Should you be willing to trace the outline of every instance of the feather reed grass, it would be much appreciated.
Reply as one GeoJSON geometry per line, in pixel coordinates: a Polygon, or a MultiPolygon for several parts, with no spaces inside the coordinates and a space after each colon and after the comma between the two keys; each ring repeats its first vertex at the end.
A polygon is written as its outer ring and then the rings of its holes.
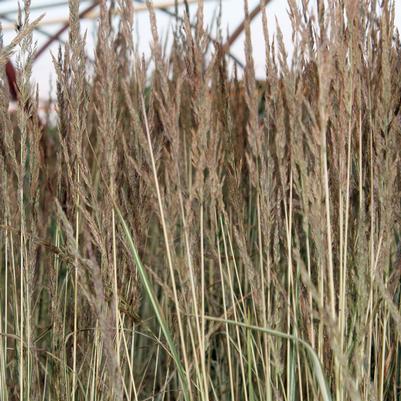
{"type": "Polygon", "coordinates": [[[14,41],[0,52],[0,64],[4,66],[11,51],[17,52],[18,102],[16,114],[8,114],[9,91],[3,79],[0,94],[0,399],[6,401],[63,400],[67,401],[150,400],[220,401],[323,400],[399,401],[401,394],[400,236],[401,208],[400,152],[401,146],[401,41],[394,24],[394,2],[385,0],[380,8],[376,0],[336,0],[318,3],[317,16],[312,13],[309,1],[288,1],[294,51],[289,60],[280,29],[271,40],[265,10],[261,2],[267,73],[262,81],[255,77],[248,5],[244,0],[245,66],[242,78],[229,65],[224,45],[212,40],[205,28],[202,0],[192,21],[186,12],[177,22],[172,48],[166,53],[159,38],[157,20],[151,2],[147,2],[152,31],[151,60],[139,56],[133,39],[134,9],[131,0],[117,0],[112,9],[102,0],[94,64],[85,55],[85,35],[80,31],[79,0],[69,0],[69,40],[52,59],[57,73],[57,124],[41,124],[37,118],[37,94],[29,82],[35,52],[30,21],[29,0],[20,14],[23,28],[14,41]],[[120,15],[118,24],[111,23],[114,14],[120,15]]]}

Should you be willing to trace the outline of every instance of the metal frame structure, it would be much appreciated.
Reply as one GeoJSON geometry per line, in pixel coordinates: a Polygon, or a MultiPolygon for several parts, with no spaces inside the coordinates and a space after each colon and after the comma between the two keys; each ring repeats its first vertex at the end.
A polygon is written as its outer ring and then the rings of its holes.
{"type": "MultiPolygon", "coordinates": [[[[69,19],[44,20],[35,30],[48,38],[37,51],[34,56],[34,62],[48,49],[53,42],[58,41],[64,43],[60,36],[69,29],[69,19]],[[62,26],[54,33],[49,33],[44,27],[48,25],[55,25],[57,24],[62,26]]],[[[246,26],[247,21],[251,22],[272,0],[261,0],[261,3],[256,6],[245,18],[238,26],[223,44],[209,36],[210,41],[220,47],[225,55],[234,61],[234,63],[243,68],[241,61],[236,58],[230,51],[231,47],[243,32],[246,26]]],[[[189,4],[197,3],[199,0],[161,0],[153,5],[154,9],[164,13],[178,20],[183,20],[178,14],[178,6],[184,6],[188,12],[189,4]]],[[[15,69],[11,61],[8,61],[6,65],[6,73],[10,88],[10,95],[13,100],[17,100],[18,96],[18,89],[16,81],[16,74],[15,69]]],[[[97,9],[102,1],[98,0],[84,2],[89,3],[79,14],[79,19],[93,19],[98,18],[99,14],[97,9]]],[[[19,9],[12,9],[0,13],[0,19],[8,23],[4,28],[9,29],[16,28],[12,21],[18,13],[19,9]]],[[[30,7],[31,11],[44,11],[50,8],[68,6],[68,0],[63,0],[30,7]]],[[[147,7],[145,0],[134,0],[134,5],[136,12],[146,11],[147,7]]],[[[210,2],[216,0],[206,0],[210,2]]]]}

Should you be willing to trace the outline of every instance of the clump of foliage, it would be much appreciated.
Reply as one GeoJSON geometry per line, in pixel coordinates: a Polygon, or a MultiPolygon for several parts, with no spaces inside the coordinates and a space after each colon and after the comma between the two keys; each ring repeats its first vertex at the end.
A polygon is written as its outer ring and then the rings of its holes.
{"type": "MultiPolygon", "coordinates": [[[[171,52],[165,57],[159,40],[155,12],[148,5],[153,35],[151,68],[134,49],[132,0],[116,0],[121,17],[117,29],[113,24],[105,1],[100,2],[101,14],[93,67],[84,52],[85,38],[79,30],[79,0],[69,0],[70,24],[69,41],[53,59],[57,75],[57,124],[44,126],[36,117],[37,102],[29,84],[33,52],[28,0],[23,11],[25,22],[15,43],[19,69],[19,100],[15,118],[8,113],[8,87],[2,88],[0,98],[0,277],[0,400],[217,400],[400,400],[401,372],[400,257],[398,253],[401,211],[400,151],[401,147],[401,43],[394,25],[394,2],[384,1],[380,9],[377,0],[338,0],[319,2],[316,16],[307,1],[288,3],[295,49],[289,62],[280,31],[270,40],[266,12],[262,11],[266,59],[266,78],[258,82],[255,77],[249,19],[245,21],[245,67],[242,79],[228,67],[223,47],[209,41],[200,0],[194,29],[186,13],[178,25],[171,52]]],[[[4,48],[0,60],[4,64],[10,48],[4,48]]]]}

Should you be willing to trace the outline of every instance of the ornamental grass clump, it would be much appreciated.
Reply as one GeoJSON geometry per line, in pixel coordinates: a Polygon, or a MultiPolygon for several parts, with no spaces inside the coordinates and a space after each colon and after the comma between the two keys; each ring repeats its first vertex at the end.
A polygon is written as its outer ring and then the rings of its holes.
{"type": "Polygon", "coordinates": [[[17,112],[8,113],[9,88],[3,79],[0,94],[0,400],[30,400],[103,401],[120,400],[247,401],[294,400],[399,400],[401,388],[400,240],[401,206],[400,152],[401,146],[401,42],[394,24],[395,2],[368,0],[319,1],[315,11],[310,1],[288,1],[287,10],[292,26],[293,51],[286,49],[280,29],[273,33],[267,21],[268,7],[260,7],[265,45],[266,77],[256,79],[252,43],[250,26],[252,14],[244,0],[244,67],[234,62],[220,33],[217,41],[210,38],[200,0],[195,14],[176,17],[172,47],[166,51],[160,38],[155,10],[147,3],[152,33],[150,60],[138,53],[134,36],[134,8],[131,0],[117,0],[112,8],[102,0],[93,61],[85,52],[86,37],[80,29],[79,0],[69,0],[69,36],[66,44],[52,57],[57,80],[56,116],[38,117],[38,95],[30,80],[35,51],[28,0],[21,12],[22,29],[10,46],[1,49],[0,62],[4,68],[12,51],[17,65],[17,112]]]}

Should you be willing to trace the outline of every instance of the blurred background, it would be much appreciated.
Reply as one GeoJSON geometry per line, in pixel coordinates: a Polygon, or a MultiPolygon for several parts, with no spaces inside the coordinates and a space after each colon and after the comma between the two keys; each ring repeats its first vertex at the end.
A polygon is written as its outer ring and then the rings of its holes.
{"type": "MultiPolygon", "coordinates": [[[[68,0],[31,0],[31,20],[45,13],[39,29],[35,30],[33,36],[38,50],[68,21],[68,0]]],[[[221,24],[223,37],[226,37],[235,30],[244,18],[244,5],[243,0],[204,0],[205,20],[213,37],[217,36],[216,20],[219,14],[219,8],[221,4],[221,24]]],[[[52,43],[34,63],[32,79],[32,84],[38,84],[40,93],[40,100],[46,100],[50,96],[54,97],[54,70],[51,59],[51,53],[57,54],[58,46],[66,40],[68,33],[68,29],[52,43]]],[[[267,15],[271,39],[277,32],[277,27],[280,27],[289,54],[291,54],[291,31],[286,0],[271,0],[267,7],[267,15]]],[[[153,0],[155,8],[164,7],[164,11],[157,10],[157,19],[160,36],[169,46],[176,20],[166,12],[175,13],[178,2],[178,13],[182,16],[185,9],[184,0],[153,0]]],[[[150,57],[150,42],[151,38],[149,16],[143,1],[133,1],[136,10],[135,17],[135,42],[140,53],[150,57]]],[[[16,34],[16,28],[18,17],[18,2],[14,0],[0,0],[0,18],[3,28],[3,40],[5,44],[9,43],[16,34]]],[[[253,53],[257,78],[264,78],[264,43],[260,13],[252,22],[253,53]]],[[[87,31],[87,52],[89,57],[93,58],[96,28],[98,21],[98,11],[96,7],[81,23],[82,32],[87,31]]],[[[244,63],[243,38],[243,31],[230,49],[231,54],[244,63]]],[[[401,29],[401,1],[395,1],[396,26],[401,29]]],[[[191,18],[195,16],[197,5],[197,0],[187,0],[191,18]]],[[[94,0],[80,0],[80,12],[93,5],[94,0]]],[[[260,0],[248,0],[250,12],[259,4],[260,0]]],[[[313,0],[309,2],[313,5],[317,2],[313,0]]]]}

